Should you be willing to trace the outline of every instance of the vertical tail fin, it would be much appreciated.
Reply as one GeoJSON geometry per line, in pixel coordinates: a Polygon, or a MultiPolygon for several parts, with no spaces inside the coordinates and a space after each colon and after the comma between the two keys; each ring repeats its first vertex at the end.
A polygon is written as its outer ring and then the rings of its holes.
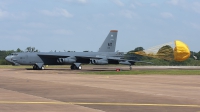
{"type": "Polygon", "coordinates": [[[104,41],[100,48],[99,49],[98,53],[99,52],[115,52],[116,43],[117,39],[117,35],[118,31],[116,30],[111,30],[107,37],[104,41]]]}

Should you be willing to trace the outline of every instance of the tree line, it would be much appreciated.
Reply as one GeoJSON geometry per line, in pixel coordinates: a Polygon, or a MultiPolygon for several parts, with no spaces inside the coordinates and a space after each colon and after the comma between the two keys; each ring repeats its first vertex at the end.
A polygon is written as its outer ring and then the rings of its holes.
{"type": "MultiPolygon", "coordinates": [[[[162,55],[158,58],[152,57],[150,56],[138,55],[133,52],[139,52],[137,51],[144,52],[144,48],[142,47],[137,47],[133,50],[129,51],[125,56],[126,59],[133,60],[143,61],[147,62],[151,62],[153,64],[143,63],[136,63],[136,65],[157,65],[174,66],[180,66],[178,65],[187,66],[200,66],[200,51],[198,52],[189,51],[191,55],[190,58],[185,61],[179,62],[173,60],[173,55],[171,55],[173,49],[172,49],[168,46],[164,46],[158,50],[158,53],[163,53],[167,49],[169,53],[170,54],[168,54],[164,56],[162,55]]],[[[4,51],[6,50],[0,50],[0,65],[11,65],[5,59],[5,57],[14,52],[40,52],[34,47],[27,47],[24,51],[18,48],[19,49],[14,50],[10,50],[4,51]]]]}

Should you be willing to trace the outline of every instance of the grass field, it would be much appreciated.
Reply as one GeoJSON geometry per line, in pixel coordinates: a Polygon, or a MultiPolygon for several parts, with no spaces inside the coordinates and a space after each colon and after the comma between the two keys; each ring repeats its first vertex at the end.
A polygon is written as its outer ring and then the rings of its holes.
{"type": "Polygon", "coordinates": [[[32,68],[32,66],[18,66],[6,65],[0,65],[0,69],[4,69],[17,68],[32,68]]]}
{"type": "Polygon", "coordinates": [[[85,72],[82,74],[90,74],[105,75],[200,75],[200,70],[133,70],[131,71],[118,71],[120,72],[114,71],[99,71],[85,72]]]}

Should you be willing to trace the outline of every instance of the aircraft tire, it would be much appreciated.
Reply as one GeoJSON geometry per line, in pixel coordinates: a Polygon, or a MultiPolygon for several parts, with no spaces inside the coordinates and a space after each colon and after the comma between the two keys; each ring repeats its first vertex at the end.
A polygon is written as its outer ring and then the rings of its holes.
{"type": "Polygon", "coordinates": [[[70,68],[72,69],[70,70],[81,70],[82,68],[81,64],[78,68],[75,64],[72,64],[70,68]]]}
{"type": "Polygon", "coordinates": [[[37,70],[37,66],[35,65],[33,65],[33,70],[37,70]]]}
{"type": "Polygon", "coordinates": [[[81,70],[82,70],[82,66],[81,65],[76,69],[81,70]]]}
{"type": "Polygon", "coordinates": [[[44,66],[41,67],[41,68],[37,66],[37,70],[44,70],[44,66]]]}
{"type": "Polygon", "coordinates": [[[41,70],[44,70],[45,69],[43,65],[41,68],[41,70]]]}
{"type": "Polygon", "coordinates": [[[33,70],[44,70],[45,69],[43,65],[40,69],[37,65],[33,65],[33,70]]]}
{"type": "Polygon", "coordinates": [[[75,65],[73,64],[70,66],[71,70],[74,70],[75,69],[75,65]]]}

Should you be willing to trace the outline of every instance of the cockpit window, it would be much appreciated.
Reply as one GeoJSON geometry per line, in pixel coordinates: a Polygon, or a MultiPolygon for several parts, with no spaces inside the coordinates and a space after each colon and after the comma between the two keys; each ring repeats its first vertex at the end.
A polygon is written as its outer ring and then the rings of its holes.
{"type": "Polygon", "coordinates": [[[17,56],[19,54],[13,53],[9,55],[13,56],[17,56]]]}

